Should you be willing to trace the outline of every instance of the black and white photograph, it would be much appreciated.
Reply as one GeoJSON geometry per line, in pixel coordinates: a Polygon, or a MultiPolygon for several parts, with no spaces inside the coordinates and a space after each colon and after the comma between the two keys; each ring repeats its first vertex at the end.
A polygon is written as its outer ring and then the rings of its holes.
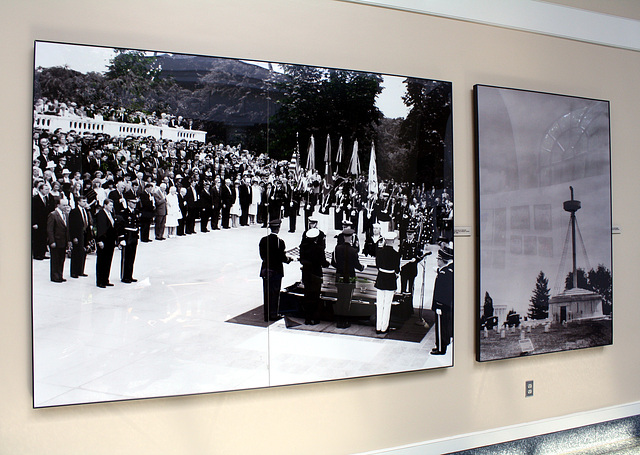
{"type": "MultiPolygon", "coordinates": [[[[142,50],[36,41],[33,90],[32,269],[33,374],[34,408],[240,390],[451,367],[453,363],[453,148],[451,83],[438,80],[299,65],[142,50]]],[[[528,210],[527,201],[520,199],[482,215],[491,226],[517,222],[521,245],[503,231],[502,254],[529,249],[531,229],[556,220],[556,206],[528,210]]],[[[592,234],[591,210],[605,210],[591,187],[575,185],[575,198],[587,209],[577,213],[585,236],[592,234]]],[[[588,244],[591,259],[611,270],[601,251],[588,244]]],[[[490,289],[498,308],[503,291],[490,289]]],[[[591,275],[581,262],[582,279],[591,275]]]]}
{"type": "Polygon", "coordinates": [[[479,269],[478,322],[478,362],[608,345],[613,344],[612,247],[610,144],[610,117],[608,101],[498,87],[475,85],[479,202],[478,217],[479,269]]]}

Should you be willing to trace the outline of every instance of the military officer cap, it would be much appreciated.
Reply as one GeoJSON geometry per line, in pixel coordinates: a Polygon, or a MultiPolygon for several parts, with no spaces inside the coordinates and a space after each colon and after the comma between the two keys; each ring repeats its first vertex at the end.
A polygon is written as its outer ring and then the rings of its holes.
{"type": "Polygon", "coordinates": [[[390,231],[384,234],[384,239],[389,241],[394,240],[397,238],[397,233],[394,231],[390,231]]]}
{"type": "Polygon", "coordinates": [[[306,237],[311,239],[316,238],[317,238],[319,234],[319,230],[316,228],[311,228],[313,229],[309,229],[306,234],[306,237]]]}
{"type": "Polygon", "coordinates": [[[353,235],[355,231],[353,229],[349,228],[345,228],[342,232],[343,235],[346,236],[351,236],[353,235]]]}
{"type": "Polygon", "coordinates": [[[270,221],[269,224],[270,227],[279,227],[281,225],[281,221],[280,219],[277,219],[270,221]]]}
{"type": "Polygon", "coordinates": [[[453,260],[453,252],[452,248],[446,246],[442,246],[440,250],[438,252],[438,258],[447,261],[453,260]]]}

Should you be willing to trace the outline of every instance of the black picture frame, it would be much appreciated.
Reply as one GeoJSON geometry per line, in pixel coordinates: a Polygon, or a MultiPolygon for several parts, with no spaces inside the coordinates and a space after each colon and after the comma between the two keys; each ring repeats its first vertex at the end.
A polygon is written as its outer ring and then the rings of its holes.
{"type": "Polygon", "coordinates": [[[608,101],[485,85],[474,85],[478,189],[478,252],[477,360],[481,362],[613,344],[612,250],[610,117],[608,101]]]}
{"type": "MultiPolygon", "coordinates": [[[[453,363],[453,179],[452,88],[451,82],[338,69],[154,51],[35,41],[32,218],[32,291],[34,408],[239,390],[450,367],[453,363]],[[336,312],[335,268],[325,267],[318,313],[306,320],[302,303],[306,299],[300,261],[303,232],[309,233],[305,208],[326,236],[326,259],[330,261],[348,211],[361,245],[360,260],[366,269],[357,272],[346,314],[336,312]],[[402,258],[401,266],[417,265],[414,290],[402,294],[398,275],[388,329],[376,330],[376,260],[361,253],[365,246],[376,249],[364,227],[377,214],[382,231],[397,232],[396,249],[412,235],[421,243],[402,258]],[[84,226],[84,241],[71,233],[68,251],[54,252],[59,265],[52,266],[50,241],[42,248],[42,226],[54,222],[55,206],[42,213],[38,188],[44,180],[57,189],[61,212],[89,201],[93,230],[84,226]],[[287,258],[275,315],[263,312],[263,286],[272,271],[261,259],[261,242],[274,227],[279,219],[287,258]],[[244,208],[237,202],[217,206],[204,200],[205,185],[213,195],[216,175],[241,189],[246,177],[254,191],[276,187],[244,208]],[[117,229],[110,266],[103,267],[111,216],[104,214],[105,196],[122,205],[111,214],[117,229]],[[173,188],[185,188],[185,212],[177,195],[164,219],[160,209],[173,188]],[[273,216],[266,205],[281,181],[284,188],[273,216]],[[440,280],[439,314],[431,300],[437,275],[446,276],[440,280]],[[69,271],[69,266],[77,250],[84,250],[83,267],[69,271]],[[191,181],[197,182],[198,204],[188,202],[191,181]],[[437,257],[445,257],[447,270],[436,271],[437,257]],[[296,213],[297,227],[282,215],[296,213]],[[116,193],[120,181],[125,182],[122,197],[116,193]],[[436,331],[443,339],[434,350],[436,331]]],[[[275,246],[264,257],[275,258],[275,246]]]]}

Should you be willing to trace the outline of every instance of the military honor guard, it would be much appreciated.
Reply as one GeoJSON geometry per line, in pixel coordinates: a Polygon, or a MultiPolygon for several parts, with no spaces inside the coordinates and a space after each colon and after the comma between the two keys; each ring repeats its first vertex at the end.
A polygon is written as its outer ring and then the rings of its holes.
{"type": "Polygon", "coordinates": [[[320,296],[323,279],[323,267],[328,267],[329,265],[325,255],[325,240],[319,236],[321,231],[316,228],[313,228],[306,231],[299,248],[300,252],[300,263],[302,267],[302,281],[304,288],[303,310],[304,312],[306,325],[315,325],[319,323],[320,319],[320,296]]]}
{"type": "Polygon", "coordinates": [[[278,311],[279,303],[279,298],[282,279],[284,275],[284,263],[289,263],[293,260],[287,256],[285,252],[286,248],[284,241],[278,237],[280,229],[281,221],[277,219],[269,222],[270,233],[261,239],[259,245],[259,252],[262,263],[260,271],[260,276],[263,280],[263,299],[264,321],[273,321],[279,319],[278,311]]]}
{"type": "Polygon", "coordinates": [[[397,235],[393,230],[384,234],[385,245],[379,249],[376,255],[376,266],[378,269],[378,273],[375,284],[377,290],[376,309],[376,333],[379,334],[387,333],[389,326],[391,307],[394,295],[397,288],[397,275],[400,271],[400,253],[395,250],[393,246],[397,235]]]}
{"type": "Polygon", "coordinates": [[[334,312],[337,328],[347,328],[351,325],[348,319],[348,312],[352,294],[355,287],[356,270],[363,271],[365,266],[359,262],[358,251],[352,246],[354,231],[350,228],[345,228],[341,234],[343,239],[342,243],[337,244],[333,253],[331,264],[336,270],[336,286],[338,294],[334,312]]]}
{"type": "Polygon", "coordinates": [[[124,283],[130,283],[138,281],[133,276],[133,272],[139,237],[140,218],[140,214],[137,208],[137,199],[133,194],[127,197],[127,208],[121,214],[118,239],[121,250],[121,281],[124,283]]]}
{"type": "Polygon", "coordinates": [[[433,291],[432,308],[436,315],[435,324],[436,343],[431,352],[432,355],[444,355],[453,335],[453,250],[444,244],[438,252],[437,260],[438,270],[433,291]]]}

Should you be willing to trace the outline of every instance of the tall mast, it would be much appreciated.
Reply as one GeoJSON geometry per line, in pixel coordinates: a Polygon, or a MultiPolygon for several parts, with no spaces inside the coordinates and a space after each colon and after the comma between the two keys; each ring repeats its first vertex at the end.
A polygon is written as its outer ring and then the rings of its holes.
{"type": "Polygon", "coordinates": [[[577,288],[577,282],[576,249],[576,218],[575,214],[581,207],[581,202],[574,199],[574,190],[572,186],[570,186],[571,200],[564,202],[563,206],[564,210],[570,213],[571,228],[572,238],[572,268],[573,288],[577,288]]]}

